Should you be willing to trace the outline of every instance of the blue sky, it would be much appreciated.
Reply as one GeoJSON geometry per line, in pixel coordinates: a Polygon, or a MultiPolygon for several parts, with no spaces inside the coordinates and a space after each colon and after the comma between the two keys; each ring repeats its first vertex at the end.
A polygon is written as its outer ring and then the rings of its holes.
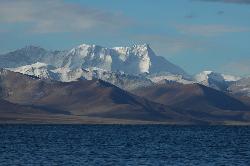
{"type": "Polygon", "coordinates": [[[82,43],[92,44],[96,44],[108,47],[121,46],[129,46],[135,44],[149,43],[158,55],[163,56],[192,74],[205,70],[214,70],[214,71],[245,76],[250,74],[250,0],[140,0],[128,0],[124,1],[118,0],[51,0],[37,1],[25,0],[21,1],[15,0],[0,0],[0,52],[2,53],[22,47],[26,45],[37,45],[49,49],[68,49],[82,43]]]}

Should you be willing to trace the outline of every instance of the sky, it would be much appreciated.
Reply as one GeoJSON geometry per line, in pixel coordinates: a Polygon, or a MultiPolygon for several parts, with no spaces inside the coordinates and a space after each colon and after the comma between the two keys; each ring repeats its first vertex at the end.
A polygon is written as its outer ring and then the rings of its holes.
{"type": "Polygon", "coordinates": [[[250,76],[250,0],[128,0],[124,1],[118,0],[13,0],[0,0],[0,52],[1,54],[29,45],[34,45],[43,47],[52,50],[56,50],[69,49],[83,43],[100,45],[105,47],[126,46],[146,43],[150,45],[157,55],[162,56],[181,67],[189,73],[194,74],[204,70],[211,70],[222,73],[246,76],[250,76]]]}

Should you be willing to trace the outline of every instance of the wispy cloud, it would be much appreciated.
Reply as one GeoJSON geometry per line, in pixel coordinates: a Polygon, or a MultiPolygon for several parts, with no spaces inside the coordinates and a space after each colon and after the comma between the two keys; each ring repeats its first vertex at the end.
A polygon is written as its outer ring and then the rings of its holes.
{"type": "Polygon", "coordinates": [[[191,35],[196,35],[207,36],[207,37],[211,36],[215,36],[220,35],[226,33],[246,32],[250,31],[250,28],[244,27],[233,26],[219,25],[209,25],[202,25],[198,24],[186,25],[182,24],[184,25],[177,25],[175,26],[177,30],[181,33],[191,35]]]}
{"type": "Polygon", "coordinates": [[[36,0],[30,1],[32,0],[0,0],[0,23],[24,23],[29,25],[31,31],[41,33],[60,32],[83,31],[89,29],[96,28],[100,27],[110,29],[114,29],[122,27],[128,24],[130,21],[119,13],[112,13],[97,9],[93,9],[88,7],[77,4],[71,3],[67,3],[61,0],[44,0],[40,1],[36,0]]]}
{"type": "Polygon", "coordinates": [[[250,4],[250,0],[195,0],[197,1],[212,2],[216,2],[229,3],[244,4],[250,4]]]}

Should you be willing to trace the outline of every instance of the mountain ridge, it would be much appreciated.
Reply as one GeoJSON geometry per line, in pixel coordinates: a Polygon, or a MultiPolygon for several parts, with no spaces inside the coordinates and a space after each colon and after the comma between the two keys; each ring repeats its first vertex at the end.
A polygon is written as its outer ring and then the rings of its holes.
{"type": "MultiPolygon", "coordinates": [[[[92,124],[96,121],[92,119],[99,119],[95,122],[103,121],[103,123],[124,123],[129,121],[134,124],[143,123],[184,124],[225,124],[229,121],[246,124],[250,123],[250,111],[247,106],[236,99],[227,96],[225,93],[206,87],[208,95],[210,92],[219,94],[219,101],[229,98],[229,105],[224,105],[217,101],[217,98],[212,97],[206,98],[200,88],[205,86],[197,84],[190,84],[186,85],[174,83],[166,84],[158,84],[157,86],[162,87],[171,86],[168,91],[161,89],[157,90],[157,94],[170,95],[169,99],[174,99],[174,103],[170,104],[168,100],[162,100],[160,101],[156,98],[147,98],[151,95],[145,96],[141,93],[138,95],[132,94],[102,80],[95,79],[91,80],[82,80],[71,82],[62,82],[53,80],[43,79],[14,72],[3,69],[0,72],[0,99],[18,105],[18,109],[11,111],[7,113],[3,112],[4,117],[12,120],[17,116],[18,110],[23,110],[20,108],[31,108],[29,115],[25,114],[18,116],[22,121],[33,122],[37,120],[40,124],[48,119],[61,118],[60,123],[69,119],[77,119],[76,123],[88,123],[90,119],[92,124]],[[38,110],[42,110],[44,118],[40,119],[40,115],[38,110]],[[184,89],[176,91],[175,86],[180,87],[184,87],[184,89]],[[198,94],[198,99],[194,94],[198,94]],[[210,100],[215,102],[210,103],[210,100]]],[[[147,86],[142,92],[147,92],[147,86]]],[[[155,91],[152,87],[149,90],[155,91]]],[[[212,96],[218,96],[212,94],[212,96]]]]}
{"type": "Polygon", "coordinates": [[[25,74],[37,76],[41,78],[48,78],[66,82],[75,81],[79,79],[94,79],[92,78],[102,79],[111,83],[125,90],[133,90],[140,87],[149,86],[153,84],[163,84],[169,82],[177,82],[185,84],[199,83],[212,88],[237,95],[250,96],[250,89],[247,88],[250,84],[244,85],[244,79],[236,76],[222,74],[211,71],[204,71],[198,74],[193,77],[186,73],[184,70],[168,61],[164,58],[156,55],[148,44],[134,45],[130,47],[117,47],[109,48],[96,45],[82,44],[71,49],[62,51],[47,51],[47,50],[37,46],[28,46],[0,56],[0,67],[7,68],[13,71],[25,74]],[[38,67],[36,63],[44,63],[44,67],[38,67]],[[56,69],[46,68],[46,65],[55,67],[56,69]]]}
{"type": "Polygon", "coordinates": [[[21,105],[48,110],[58,116],[65,112],[71,116],[75,116],[79,118],[83,117],[102,118],[105,120],[107,118],[116,119],[147,121],[155,123],[159,122],[160,123],[197,123],[198,121],[193,118],[185,117],[178,113],[177,113],[167,106],[146,100],[144,98],[138,97],[111,84],[101,80],[83,80],[72,82],[61,82],[50,80],[43,80],[3,69],[0,75],[1,99],[21,105]]]}
{"type": "Polygon", "coordinates": [[[69,50],[61,51],[49,51],[39,47],[29,46],[0,56],[0,112],[3,117],[0,122],[9,119],[13,122],[18,121],[15,117],[19,118],[23,121],[32,122],[37,120],[39,123],[47,120],[51,123],[56,122],[68,122],[73,123],[75,119],[77,123],[119,123],[119,119],[122,123],[154,123],[177,124],[250,124],[250,98],[250,82],[247,78],[243,78],[219,73],[211,71],[205,71],[200,73],[195,76],[191,76],[179,67],[173,64],[164,58],[156,55],[149,45],[145,44],[141,45],[134,45],[130,47],[119,47],[107,48],[102,46],[82,44],[69,50]],[[24,114],[19,115],[18,109],[24,114]],[[10,107],[10,112],[6,109],[10,107]],[[29,110],[27,113],[25,109],[29,110]]]}

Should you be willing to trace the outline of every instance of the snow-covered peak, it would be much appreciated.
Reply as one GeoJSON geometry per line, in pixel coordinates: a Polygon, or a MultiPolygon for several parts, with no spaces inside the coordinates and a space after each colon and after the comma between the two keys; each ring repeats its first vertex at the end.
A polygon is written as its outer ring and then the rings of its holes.
{"type": "Polygon", "coordinates": [[[199,83],[201,83],[207,86],[209,85],[211,81],[221,82],[225,82],[225,80],[223,76],[222,75],[222,74],[211,71],[204,71],[200,73],[195,76],[195,80],[199,83]]]}
{"type": "Polygon", "coordinates": [[[95,45],[82,44],[70,50],[67,55],[62,66],[63,67],[67,67],[71,69],[82,68],[86,68],[95,67],[109,71],[122,71],[128,74],[156,73],[159,72],[167,72],[175,74],[180,74],[187,75],[182,69],[175,65],[169,62],[164,58],[156,55],[153,51],[148,44],[136,45],[129,47],[118,47],[108,48],[95,45]]]}
{"type": "Polygon", "coordinates": [[[159,84],[163,84],[167,82],[177,82],[183,84],[191,84],[195,82],[191,79],[183,78],[183,76],[181,75],[177,75],[169,73],[159,73],[155,74],[147,75],[146,77],[152,81],[153,82],[159,84]]]}
{"type": "Polygon", "coordinates": [[[151,74],[161,72],[167,72],[180,75],[187,76],[187,74],[179,67],[166,60],[165,58],[158,56],[153,51],[148,44],[134,45],[130,47],[118,47],[108,48],[96,45],[82,44],[67,51],[49,51],[39,47],[35,46],[28,46],[24,48],[14,51],[4,55],[0,56],[0,67],[7,68],[14,68],[18,67],[32,64],[36,62],[40,62],[52,65],[58,68],[69,68],[70,70],[74,70],[80,68],[84,69],[86,68],[95,67],[109,71],[123,71],[124,73],[138,75],[138,74],[147,73],[151,74]]]}
{"type": "Polygon", "coordinates": [[[209,81],[226,82],[232,82],[237,81],[241,79],[241,77],[231,75],[223,74],[211,71],[204,71],[200,73],[195,76],[195,80],[200,83],[202,83],[206,85],[209,85],[209,81]]]}
{"type": "Polygon", "coordinates": [[[203,71],[195,76],[195,81],[206,86],[208,86],[214,88],[218,90],[221,90],[226,91],[228,87],[231,83],[236,81],[240,79],[240,77],[229,75],[218,73],[211,71],[203,71]]]}
{"type": "Polygon", "coordinates": [[[82,48],[91,47],[95,47],[95,45],[86,44],[82,43],[84,44],[80,44],[80,45],[76,47],[78,48],[82,48]]]}
{"type": "Polygon", "coordinates": [[[146,48],[150,47],[150,45],[146,43],[142,44],[133,44],[131,47],[127,46],[121,46],[113,47],[113,49],[126,48],[146,48]]]}
{"type": "MultiPolygon", "coordinates": [[[[30,65],[26,65],[26,67],[40,68],[50,66],[48,64],[40,62],[36,62],[36,63],[30,65]]],[[[23,67],[25,67],[24,65],[23,67]]]]}
{"type": "MultiPolygon", "coordinates": [[[[40,62],[36,62],[36,63],[29,65],[27,65],[16,68],[14,69],[21,69],[25,70],[32,69],[36,69],[47,68],[51,68],[49,69],[56,68],[52,66],[45,63],[40,62]]],[[[10,67],[9,69],[11,69],[10,67]]]]}
{"type": "Polygon", "coordinates": [[[98,45],[90,44],[83,44],[79,45],[75,47],[72,49],[70,50],[72,51],[74,51],[79,50],[77,51],[86,50],[94,50],[99,48],[100,49],[107,49],[109,48],[102,47],[98,45]]]}
{"type": "Polygon", "coordinates": [[[232,82],[233,82],[237,81],[241,79],[241,77],[237,76],[230,75],[224,74],[222,74],[223,77],[225,81],[232,82]]]}
{"type": "Polygon", "coordinates": [[[9,68],[7,69],[15,72],[18,72],[23,74],[35,76],[41,78],[50,78],[54,76],[55,74],[51,71],[56,68],[50,65],[45,64],[45,63],[38,62],[30,65],[27,65],[15,68],[9,68]]]}
{"type": "Polygon", "coordinates": [[[150,48],[149,44],[143,44],[139,45],[135,44],[134,45],[130,47],[124,46],[126,47],[113,47],[112,49],[122,53],[125,53],[126,51],[133,50],[137,50],[139,52],[143,52],[149,50],[147,49],[151,49],[150,48]]]}
{"type": "MultiPolygon", "coordinates": [[[[151,49],[149,45],[150,44],[143,44],[141,45],[134,45],[130,47],[115,47],[111,48],[111,49],[116,51],[117,53],[121,54],[125,54],[128,56],[126,57],[133,56],[148,56],[149,54],[149,50],[151,49]]],[[[156,56],[155,54],[152,56],[156,56]]]]}
{"type": "Polygon", "coordinates": [[[202,84],[206,85],[210,84],[208,83],[209,75],[213,72],[211,71],[202,71],[202,72],[196,75],[195,74],[195,79],[198,83],[202,83],[202,84]]]}
{"type": "Polygon", "coordinates": [[[27,65],[16,68],[10,68],[9,70],[16,72],[22,73],[23,74],[30,75],[38,77],[42,79],[48,79],[66,82],[76,81],[80,79],[85,79],[89,80],[96,79],[100,79],[106,81],[126,90],[130,90],[138,88],[138,87],[149,86],[153,84],[150,80],[145,77],[141,76],[130,75],[119,71],[115,72],[111,71],[109,71],[96,67],[92,67],[84,69],[80,68],[73,69],[67,68],[55,68],[43,63],[38,62],[36,63],[31,65],[27,65]]]}

